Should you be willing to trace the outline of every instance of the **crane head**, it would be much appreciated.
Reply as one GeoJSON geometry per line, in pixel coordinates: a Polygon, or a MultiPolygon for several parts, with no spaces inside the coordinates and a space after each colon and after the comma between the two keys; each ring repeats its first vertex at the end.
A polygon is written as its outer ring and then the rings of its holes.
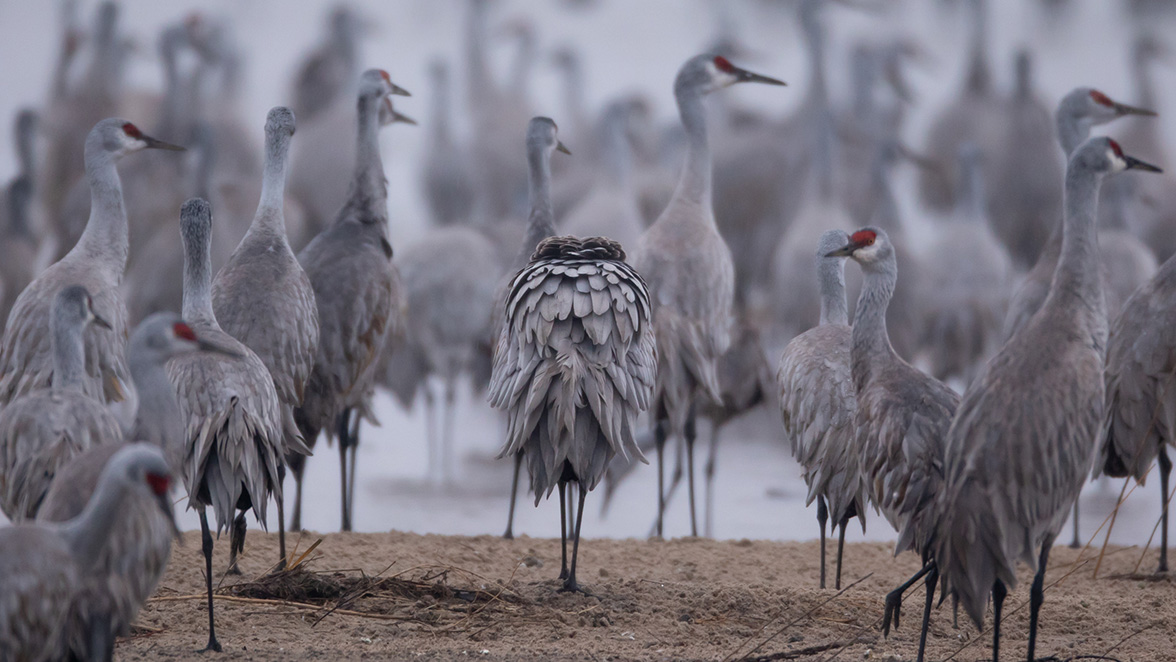
{"type": "Polygon", "coordinates": [[[879,228],[869,227],[858,230],[849,236],[849,241],[842,247],[826,253],[824,257],[849,257],[862,264],[868,264],[882,261],[892,255],[892,247],[885,232],[879,228]]]}

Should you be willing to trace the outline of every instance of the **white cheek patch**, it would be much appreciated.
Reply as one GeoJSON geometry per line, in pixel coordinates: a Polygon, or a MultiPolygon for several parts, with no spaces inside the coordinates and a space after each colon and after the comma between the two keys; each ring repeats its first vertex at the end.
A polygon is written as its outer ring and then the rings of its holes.
{"type": "Polygon", "coordinates": [[[855,256],[857,258],[864,261],[873,261],[878,255],[880,248],[877,242],[875,243],[857,250],[855,256]]]}
{"type": "Polygon", "coordinates": [[[1108,150],[1108,157],[1112,165],[1112,172],[1119,172],[1125,170],[1128,164],[1127,164],[1126,160],[1118,156],[1114,150],[1108,150]]]}

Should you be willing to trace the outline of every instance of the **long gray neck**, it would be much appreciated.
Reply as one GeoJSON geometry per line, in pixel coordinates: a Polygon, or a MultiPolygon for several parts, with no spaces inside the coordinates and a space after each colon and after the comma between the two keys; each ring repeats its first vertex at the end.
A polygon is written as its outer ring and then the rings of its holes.
{"type": "Polygon", "coordinates": [[[844,278],[844,259],[838,258],[822,257],[818,257],[818,275],[820,296],[821,300],[820,325],[831,324],[849,325],[849,320],[844,278]]]}
{"type": "Polygon", "coordinates": [[[865,380],[874,366],[886,361],[892,361],[895,357],[886,326],[886,312],[897,282],[897,264],[892,258],[885,262],[863,267],[864,283],[857,305],[852,330],[852,346],[851,353],[855,382],[860,378],[865,380]]]}
{"type": "Polygon", "coordinates": [[[892,234],[896,234],[902,232],[902,226],[897,202],[890,179],[891,157],[879,150],[872,165],[872,186],[876,201],[874,210],[870,218],[870,224],[879,227],[892,234]]]}
{"type": "Polygon", "coordinates": [[[529,186],[530,205],[531,207],[526,234],[519,253],[515,260],[515,266],[519,268],[526,265],[540,241],[555,234],[554,216],[550,186],[551,175],[550,166],[550,153],[546,146],[541,144],[528,144],[529,186]]]}
{"type": "Polygon", "coordinates": [[[681,119],[687,140],[687,156],[683,170],[675,191],[674,196],[696,203],[708,209],[712,206],[712,160],[709,144],[706,120],[706,110],[701,92],[694,86],[675,91],[681,119]]]}
{"type": "Polygon", "coordinates": [[[585,88],[583,71],[578,61],[567,62],[564,68],[564,100],[566,111],[575,121],[577,128],[582,128],[585,121],[586,107],[584,88],[585,88]]]}
{"type": "Polygon", "coordinates": [[[475,115],[486,113],[488,109],[483,106],[495,93],[494,79],[487,63],[485,30],[486,20],[486,0],[472,0],[467,14],[465,55],[468,86],[468,104],[475,115]]]}
{"type": "Polygon", "coordinates": [[[184,264],[182,306],[182,317],[190,322],[219,328],[213,309],[211,293],[212,271],[210,245],[210,238],[205,232],[194,232],[184,235],[185,260],[184,264]]]}
{"type": "Polygon", "coordinates": [[[106,269],[112,277],[121,282],[126,265],[129,247],[128,228],[121,183],[116,167],[114,155],[97,144],[87,140],[85,151],[86,175],[90,187],[91,201],[90,215],[82,235],[69,254],[79,254],[89,261],[106,269]]]}
{"type": "Polygon", "coordinates": [[[988,27],[987,4],[986,0],[971,0],[970,5],[972,28],[970,36],[969,61],[966,83],[966,88],[969,92],[978,93],[985,93],[991,88],[991,73],[989,67],[986,48],[988,27]]]}
{"type": "Polygon", "coordinates": [[[110,536],[115,529],[115,524],[123,509],[123,504],[128,492],[127,487],[116,471],[109,470],[112,464],[108,463],[108,469],[103,471],[96,488],[86,506],[78,516],[60,525],[60,533],[66,541],[76,561],[86,570],[92,570],[96,568],[110,536]]]}
{"type": "Polygon", "coordinates": [[[1064,193],[1064,228],[1060,256],[1050,292],[1043,307],[1057,307],[1072,314],[1081,307],[1087,307],[1105,315],[1098,249],[1097,216],[1100,181],[1099,175],[1090,169],[1070,166],[1067,170],[1064,193]]]}
{"type": "Polygon", "coordinates": [[[528,95],[531,71],[534,58],[534,38],[529,34],[522,34],[519,39],[519,48],[514,62],[508,88],[512,96],[519,98],[524,98],[528,95]]]}
{"type": "Polygon", "coordinates": [[[19,168],[18,175],[31,178],[35,176],[35,153],[34,148],[35,134],[35,122],[29,117],[22,117],[17,126],[16,141],[19,168]]]}
{"type": "Polygon", "coordinates": [[[631,179],[632,167],[632,151],[627,132],[627,120],[623,113],[610,118],[603,137],[604,147],[604,179],[611,186],[618,189],[627,187],[631,179]]]}
{"type": "Polygon", "coordinates": [[[1151,79],[1150,72],[1151,57],[1143,53],[1135,55],[1132,73],[1136,89],[1136,105],[1143,108],[1156,108],[1158,104],[1155,89],[1151,79]]]}
{"type": "Polygon", "coordinates": [[[182,468],[178,465],[182,460],[183,432],[181,424],[182,416],[173,385],[167,375],[164,365],[151,356],[138,352],[132,346],[129,359],[131,375],[135,385],[139,400],[133,427],[127,437],[128,441],[145,441],[158,445],[165,453],[174,472],[182,468]]]}
{"type": "Polygon", "coordinates": [[[451,104],[451,97],[447,77],[437,74],[434,79],[431,114],[432,118],[432,132],[431,137],[435,146],[448,146],[452,144],[452,132],[449,109],[451,104]]]}
{"type": "Polygon", "coordinates": [[[267,136],[264,157],[262,187],[258,208],[248,231],[248,235],[263,234],[268,237],[279,237],[284,240],[286,236],[286,229],[283,210],[285,185],[291,136],[282,131],[267,136]]]}
{"type": "MultiPolygon", "coordinates": [[[[356,163],[354,175],[349,194],[349,206],[361,200],[366,208],[377,210],[386,210],[387,202],[387,186],[379,146],[379,104],[383,102],[380,95],[360,95],[358,103],[358,125],[356,163]]],[[[376,214],[364,215],[363,218],[376,217],[384,219],[386,212],[376,214]]]]}
{"type": "Polygon", "coordinates": [[[156,127],[157,135],[167,140],[178,140],[179,136],[181,110],[188,100],[184,98],[183,87],[178,66],[176,53],[174,48],[167,48],[163,55],[163,65],[165,77],[165,87],[160,117],[156,127]]]}
{"type": "Polygon", "coordinates": [[[810,75],[810,85],[807,92],[809,102],[821,105],[827,103],[828,93],[827,78],[825,68],[825,34],[820,20],[821,0],[806,2],[802,7],[802,19],[803,35],[808,51],[810,75]]]}
{"type": "Polygon", "coordinates": [[[1091,130],[1091,124],[1089,120],[1068,113],[1059,118],[1057,125],[1058,137],[1066,159],[1068,160],[1079,146],[1089,138],[1091,130]]]}
{"type": "Polygon", "coordinates": [[[54,314],[51,326],[51,348],[53,359],[53,374],[52,385],[54,389],[66,389],[80,392],[84,390],[86,381],[84,340],[85,324],[59,319],[54,314]]]}

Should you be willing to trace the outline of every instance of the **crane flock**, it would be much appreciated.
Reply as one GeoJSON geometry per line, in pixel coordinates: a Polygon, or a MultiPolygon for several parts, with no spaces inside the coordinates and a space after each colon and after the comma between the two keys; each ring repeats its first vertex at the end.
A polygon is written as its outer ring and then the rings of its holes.
{"type": "Polygon", "coordinates": [[[1015,53],[1011,91],[1000,90],[990,62],[988,2],[968,0],[964,85],[934,118],[919,150],[907,146],[904,126],[912,94],[903,74],[921,48],[905,36],[852,45],[849,107],[838,104],[827,70],[836,35],[825,23],[841,3],[800,0],[796,13],[811,70],[799,107],[783,117],[743,109],[720,91],[740,83],[786,84],[735,65],[743,50],[726,13],[711,48],[684,61],[671,81],[678,119],[659,132],[644,95],[618,95],[594,114],[585,98],[586,62],[566,46],[553,57],[564,82],[566,148],[556,121],[539,113],[529,85],[539,36],[528,19],[499,26],[519,48],[509,81],[496,79],[489,61],[493,4],[468,0],[463,31],[465,90],[455,87],[451,62],[432,60],[428,152],[420,177],[431,219],[423,239],[394,249],[385,151],[381,128],[417,123],[394,107],[411,95],[382,68],[363,69],[368,16],[343,5],[329,13],[325,37],[296,69],[288,106],[274,106],[261,123],[243,119],[237,105],[244,54],[229,21],[196,14],[163,28],[157,44],[166,87],[151,109],[155,138],[118,114],[145,109],[123,86],[128,47],[118,5],[103,1],[87,39],[67,20],[45,106],[20,110],[13,125],[18,170],[0,198],[0,507],[13,524],[0,530],[0,659],[107,659],[163,576],[177,530],[170,493],[178,483],[201,523],[210,651],[221,651],[214,615],[213,532],[230,531],[228,573],[244,551],[248,511],[267,528],[267,506],[277,505],[281,568],[288,564],[285,530],[302,530],[304,469],[321,435],[339,450],[341,530],[353,529],[360,423],[375,420],[376,390],[388,390],[409,410],[424,393],[430,480],[445,490],[454,486],[457,389],[468,380],[506,420],[500,452],[515,466],[506,536],[513,537],[515,498],[523,465],[536,503],[558,492],[562,546],[561,591],[587,591],[576,578],[587,493],[605,480],[605,504],[651,449],[657,456],[657,502],[648,505],[653,537],[664,537],[670,497],[685,474],[691,536],[697,536],[694,451],[701,418],[711,421],[703,533],[712,535],[719,429],[765,402],[783,416],[773,434],[796,458],[820,527],[819,588],[826,588],[826,523],[839,530],[833,586],[841,589],[847,524],[879,514],[898,536],[894,552],[916,551],[923,569],[884,597],[883,632],[898,626],[903,594],[922,579],[926,593],[917,659],[923,661],[937,588],[981,628],[992,604],[992,660],[1000,657],[1002,606],[1023,562],[1033,570],[1027,657],[1034,661],[1050,550],[1073,512],[1076,545],[1078,495],[1090,476],[1130,477],[1142,483],[1157,464],[1163,496],[1158,573],[1168,573],[1169,444],[1176,444],[1176,261],[1168,248],[1176,215],[1170,180],[1137,178],[1122,171],[1164,172],[1124,149],[1160,149],[1149,69],[1166,47],[1143,30],[1131,50],[1141,105],[1129,105],[1082,84],[1048,108],[1028,49],[1015,53]],[[897,196],[892,171],[913,166],[919,205],[897,196]],[[1092,130],[1134,116],[1120,142],[1092,130]],[[293,477],[292,517],[286,521],[285,473],[293,477]],[[676,451],[675,472],[665,481],[667,446],[676,451]],[[458,119],[468,119],[475,137],[461,140],[458,119]]]}

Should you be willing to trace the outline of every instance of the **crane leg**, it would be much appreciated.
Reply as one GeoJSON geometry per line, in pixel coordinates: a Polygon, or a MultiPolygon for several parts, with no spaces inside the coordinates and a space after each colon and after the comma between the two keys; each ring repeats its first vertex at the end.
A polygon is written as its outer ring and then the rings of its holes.
{"type": "Polygon", "coordinates": [[[513,539],[513,520],[515,512],[518,484],[523,456],[522,452],[515,453],[511,493],[507,527],[503,535],[503,539],[513,539]]]}
{"type": "MultiPolygon", "coordinates": [[[[284,491],[280,491],[276,497],[276,504],[278,513],[279,533],[279,544],[280,558],[277,566],[277,570],[284,570],[287,564],[286,547],[286,535],[284,512],[284,491]]],[[[279,485],[283,485],[286,471],[284,465],[279,465],[279,485]]]]}
{"type": "Polygon", "coordinates": [[[992,658],[993,662],[999,662],[1000,624],[1003,603],[1007,594],[1007,589],[1004,583],[999,579],[995,581],[992,591],[993,599],[993,646],[992,650],[993,654],[992,658]]]}
{"type": "Polygon", "coordinates": [[[247,528],[245,517],[245,511],[240,511],[234,520],[230,533],[230,551],[229,566],[225,574],[239,575],[242,574],[238,564],[238,554],[243,552],[245,536],[247,528]]]}
{"type": "Polygon", "coordinates": [[[435,413],[435,400],[430,382],[427,377],[422,386],[424,393],[426,424],[427,462],[427,479],[432,482],[438,478],[438,465],[439,443],[435,413]]]}
{"type": "Polygon", "coordinates": [[[820,589],[826,588],[826,525],[828,517],[827,506],[823,496],[817,495],[817,515],[820,531],[820,589]]]}
{"type": "Polygon", "coordinates": [[[680,484],[684,472],[683,468],[684,464],[683,456],[685,455],[685,443],[683,439],[678,439],[677,450],[675,457],[675,462],[674,469],[670,477],[668,485],[665,490],[662,511],[664,513],[680,484]]]}
{"type": "Polygon", "coordinates": [[[354,418],[354,424],[349,433],[350,450],[347,502],[348,513],[347,517],[349,525],[354,519],[354,504],[355,486],[357,473],[356,469],[358,444],[359,440],[359,427],[361,418],[357,413],[354,418]]]}
{"type": "Polygon", "coordinates": [[[885,611],[883,625],[884,636],[888,636],[892,621],[895,629],[899,627],[901,604],[903,594],[912,586],[929,573],[933,566],[933,562],[925,562],[922,569],[901,585],[886,595],[885,602],[885,611]]]}
{"type": "Polygon", "coordinates": [[[656,538],[663,538],[663,518],[665,506],[664,475],[664,450],[666,438],[665,424],[664,420],[658,420],[655,426],[655,444],[657,457],[658,475],[658,503],[655,527],[656,538]]]}
{"type": "Polygon", "coordinates": [[[294,478],[295,486],[295,494],[294,505],[290,525],[290,530],[299,531],[302,529],[301,520],[302,484],[303,476],[305,465],[305,456],[292,453],[287,458],[287,463],[294,478]]]}
{"type": "Polygon", "coordinates": [[[1168,563],[1168,525],[1169,503],[1169,478],[1172,467],[1172,463],[1167,454],[1165,447],[1161,446],[1158,457],[1159,470],[1161,483],[1162,511],[1161,528],[1160,559],[1157,572],[1167,572],[1169,568],[1168,563]]]}
{"type": "Polygon", "coordinates": [[[930,616],[934,603],[934,595],[936,586],[938,582],[938,571],[934,561],[928,564],[932,567],[928,572],[926,580],[926,596],[920,635],[920,639],[917,657],[917,662],[923,662],[925,657],[925,650],[929,627],[930,616]]]}
{"type": "Polygon", "coordinates": [[[691,537],[698,537],[698,531],[696,515],[694,457],[694,446],[696,439],[696,419],[692,408],[685,427],[685,447],[687,464],[686,468],[687,476],[691,530],[691,537]]]}
{"type": "Polygon", "coordinates": [[[841,590],[842,562],[847,524],[850,518],[843,518],[840,523],[840,528],[838,544],[836,567],[835,586],[835,590],[841,590]]]}
{"type": "Polygon", "coordinates": [[[443,416],[441,423],[441,476],[443,485],[448,486],[452,484],[454,459],[453,446],[453,436],[456,390],[455,378],[450,376],[445,379],[444,405],[443,416]]]}
{"type": "Polygon", "coordinates": [[[340,457],[341,508],[341,531],[351,531],[348,509],[348,474],[347,469],[348,463],[347,450],[349,445],[348,441],[349,431],[347,421],[349,410],[345,410],[339,416],[336,422],[337,426],[338,445],[340,457]]]}
{"type": "Polygon", "coordinates": [[[215,629],[212,580],[212,564],[213,542],[205,510],[201,508],[200,513],[200,518],[202,534],[202,551],[205,558],[206,582],[208,603],[209,625],[209,639],[207,645],[201,652],[211,651],[221,652],[222,648],[215,636],[215,629]]]}
{"type": "Polygon", "coordinates": [[[576,580],[576,571],[582,521],[585,500],[587,492],[582,485],[578,485],[579,487],[578,491],[579,495],[577,513],[575,521],[572,557],[569,575],[565,580],[564,584],[561,591],[574,592],[582,591],[576,580]]]}
{"type": "Polygon", "coordinates": [[[561,543],[561,571],[558,579],[566,580],[569,575],[568,561],[567,556],[567,509],[566,494],[567,484],[561,481],[557,487],[559,493],[560,503],[561,543]]]}
{"type": "Polygon", "coordinates": [[[704,467],[705,487],[705,502],[704,535],[709,538],[714,536],[713,526],[714,506],[714,477],[717,459],[717,451],[721,426],[714,422],[711,431],[711,440],[706,463],[704,467]]]}
{"type": "Polygon", "coordinates": [[[1077,498],[1073,505],[1072,514],[1073,536],[1069,546],[1073,549],[1077,549],[1081,547],[1081,544],[1079,530],[1079,503],[1077,498]]]}
{"type": "Polygon", "coordinates": [[[1053,538],[1049,537],[1043,542],[1039,558],[1039,565],[1032,584],[1030,598],[1030,624],[1028,644],[1027,659],[1031,661],[1036,659],[1034,655],[1040,608],[1044,600],[1044,578],[1050,550],[1053,544],[1053,538]]]}

